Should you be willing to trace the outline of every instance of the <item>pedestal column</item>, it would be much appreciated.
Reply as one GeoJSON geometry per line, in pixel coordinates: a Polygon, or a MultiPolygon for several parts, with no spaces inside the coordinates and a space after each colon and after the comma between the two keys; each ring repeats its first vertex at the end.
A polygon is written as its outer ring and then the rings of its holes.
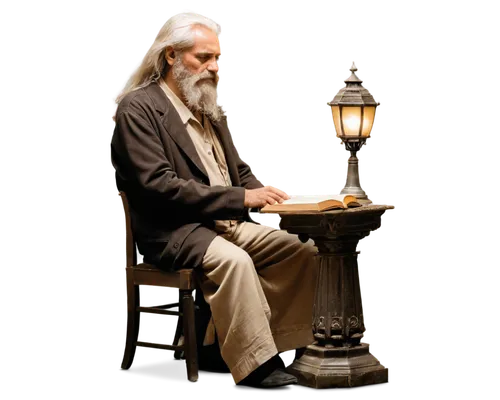
{"type": "Polygon", "coordinates": [[[282,214],[281,228],[296,234],[304,241],[312,238],[318,248],[318,276],[313,313],[312,328],[316,342],[309,346],[300,359],[294,361],[287,371],[299,378],[299,384],[316,388],[349,387],[388,382],[388,371],[369,351],[369,345],[360,341],[365,330],[358,271],[358,253],[356,249],[358,241],[380,226],[380,216],[392,206],[365,206],[357,209],[311,214],[282,214]]]}

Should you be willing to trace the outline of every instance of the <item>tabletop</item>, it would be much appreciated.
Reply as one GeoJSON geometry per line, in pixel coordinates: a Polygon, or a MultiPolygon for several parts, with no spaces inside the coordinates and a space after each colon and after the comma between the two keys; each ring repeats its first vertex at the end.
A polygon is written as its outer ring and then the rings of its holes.
{"type": "Polygon", "coordinates": [[[390,205],[378,205],[370,204],[368,205],[363,205],[359,207],[355,207],[344,209],[336,209],[324,211],[289,211],[269,212],[261,213],[264,214],[268,214],[293,215],[316,215],[320,214],[331,215],[335,215],[347,213],[348,214],[363,213],[367,212],[384,211],[390,209],[394,209],[394,206],[390,205]]]}

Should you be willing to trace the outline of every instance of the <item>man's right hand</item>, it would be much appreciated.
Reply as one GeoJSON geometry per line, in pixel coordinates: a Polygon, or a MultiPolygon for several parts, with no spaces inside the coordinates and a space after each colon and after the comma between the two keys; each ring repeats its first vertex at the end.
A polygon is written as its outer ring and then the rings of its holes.
{"type": "Polygon", "coordinates": [[[278,189],[271,186],[266,186],[261,188],[248,190],[247,188],[245,191],[245,195],[244,206],[248,208],[261,208],[269,204],[281,203],[285,200],[291,198],[286,193],[278,189]]]}

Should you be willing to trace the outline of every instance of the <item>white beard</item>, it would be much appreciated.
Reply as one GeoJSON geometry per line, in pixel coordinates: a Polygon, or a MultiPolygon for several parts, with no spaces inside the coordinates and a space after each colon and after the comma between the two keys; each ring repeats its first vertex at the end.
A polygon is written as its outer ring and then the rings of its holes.
{"type": "Polygon", "coordinates": [[[223,110],[217,103],[217,86],[215,73],[206,70],[199,74],[193,74],[185,67],[179,54],[172,67],[173,76],[187,104],[188,108],[195,112],[200,112],[206,115],[213,121],[218,122],[224,114],[223,110]],[[202,83],[198,81],[203,80],[202,83]]]}

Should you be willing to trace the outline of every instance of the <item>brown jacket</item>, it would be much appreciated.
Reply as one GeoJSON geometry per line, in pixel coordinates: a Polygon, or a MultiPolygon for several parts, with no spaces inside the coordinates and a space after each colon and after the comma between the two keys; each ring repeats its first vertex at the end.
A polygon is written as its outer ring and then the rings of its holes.
{"type": "Polygon", "coordinates": [[[230,187],[216,186],[211,187],[208,176],[191,139],[176,110],[157,83],[152,83],[146,87],[129,93],[119,104],[116,115],[116,124],[111,145],[112,162],[116,172],[117,189],[126,192],[130,205],[132,227],[140,251],[148,262],[154,262],[164,269],[192,268],[200,264],[208,246],[215,236],[214,220],[242,219],[249,220],[248,211],[244,206],[244,188],[252,189],[264,186],[253,175],[249,166],[241,160],[233,143],[225,118],[213,125],[224,151],[232,184],[230,187]]]}

